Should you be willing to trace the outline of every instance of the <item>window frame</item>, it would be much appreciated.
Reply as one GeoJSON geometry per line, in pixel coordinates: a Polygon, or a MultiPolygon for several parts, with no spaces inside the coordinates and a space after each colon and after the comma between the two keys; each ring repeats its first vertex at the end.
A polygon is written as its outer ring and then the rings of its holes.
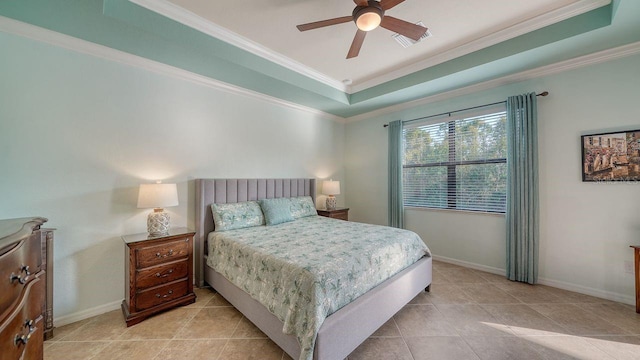
{"type": "Polygon", "coordinates": [[[429,209],[504,215],[506,212],[506,192],[505,197],[503,210],[457,208],[457,186],[459,181],[456,176],[456,168],[459,166],[474,165],[497,164],[507,164],[506,152],[504,158],[479,159],[475,160],[456,160],[456,122],[467,120],[471,118],[497,114],[502,114],[506,119],[506,104],[496,104],[472,111],[460,112],[451,117],[454,112],[447,115],[441,116],[427,120],[422,120],[412,121],[412,125],[404,126],[403,129],[402,170],[413,168],[425,168],[446,167],[447,171],[446,198],[446,207],[438,206],[434,206],[406,204],[406,192],[403,185],[403,207],[407,208],[422,209],[429,209]],[[447,123],[448,153],[448,161],[432,162],[420,164],[405,164],[405,130],[423,126],[442,124],[447,123]]]}

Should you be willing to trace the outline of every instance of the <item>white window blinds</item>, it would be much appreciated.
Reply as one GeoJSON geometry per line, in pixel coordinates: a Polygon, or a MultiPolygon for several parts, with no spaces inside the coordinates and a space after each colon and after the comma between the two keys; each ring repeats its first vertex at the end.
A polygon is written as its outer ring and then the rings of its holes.
{"type": "Polygon", "coordinates": [[[405,206],[504,213],[506,206],[506,179],[507,175],[506,158],[507,149],[506,134],[506,113],[503,105],[482,109],[473,113],[461,113],[457,116],[437,119],[426,122],[414,122],[403,129],[403,193],[405,206]]]}

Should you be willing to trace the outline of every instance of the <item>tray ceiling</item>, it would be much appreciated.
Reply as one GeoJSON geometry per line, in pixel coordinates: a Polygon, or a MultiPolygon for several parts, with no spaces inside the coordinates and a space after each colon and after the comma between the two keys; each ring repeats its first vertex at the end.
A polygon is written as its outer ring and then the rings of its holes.
{"type": "MultiPolygon", "coordinates": [[[[113,49],[118,59],[124,54],[131,54],[134,63],[141,64],[139,58],[151,60],[150,69],[167,65],[167,72],[179,70],[222,86],[268,97],[281,102],[347,118],[476,85],[601,51],[640,41],[640,0],[498,0],[457,0],[453,1],[407,0],[390,10],[387,14],[413,22],[422,21],[433,35],[410,48],[403,48],[391,38],[391,32],[381,28],[368,34],[359,57],[347,60],[345,56],[356,31],[352,22],[300,33],[295,26],[302,23],[349,15],[355,4],[350,0],[237,0],[233,1],[173,0],[33,0],[17,2],[0,2],[0,30],[18,33],[31,38],[41,29],[113,49]],[[34,29],[16,30],[13,21],[34,25],[34,29]]],[[[96,56],[103,56],[106,50],[100,48],[96,56]]]]}
{"type": "Polygon", "coordinates": [[[299,33],[295,26],[304,23],[350,15],[355,5],[352,0],[297,1],[289,0],[243,0],[227,1],[171,0],[171,3],[184,10],[186,16],[190,15],[230,31],[278,56],[290,59],[337,82],[348,80],[358,90],[413,72],[415,68],[422,68],[452,59],[478,48],[491,46],[498,40],[503,41],[559,21],[598,6],[594,1],[589,7],[580,7],[577,0],[467,0],[447,1],[425,0],[407,0],[389,10],[386,14],[414,23],[421,21],[428,27],[432,36],[405,49],[392,39],[393,33],[383,28],[376,29],[368,33],[359,56],[348,61],[345,57],[356,31],[356,25],[352,22],[299,33]],[[526,28],[516,30],[512,28],[527,22],[526,28]]]}

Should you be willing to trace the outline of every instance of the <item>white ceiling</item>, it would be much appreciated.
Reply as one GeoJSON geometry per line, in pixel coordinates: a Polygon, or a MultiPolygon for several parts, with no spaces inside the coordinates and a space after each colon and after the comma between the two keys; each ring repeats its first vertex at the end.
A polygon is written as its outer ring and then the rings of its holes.
{"type": "Polygon", "coordinates": [[[350,79],[353,85],[345,88],[348,92],[355,92],[446,61],[565,19],[598,6],[596,0],[419,0],[408,0],[387,11],[388,15],[412,22],[422,21],[429,29],[433,36],[409,48],[403,48],[391,38],[392,33],[380,27],[368,33],[359,56],[349,60],[345,58],[357,28],[353,22],[303,32],[299,32],[295,26],[304,23],[350,15],[355,5],[352,0],[212,0],[170,0],[162,2],[170,6],[174,18],[181,17],[181,21],[201,30],[209,26],[219,34],[221,30],[226,33],[226,40],[307,74],[339,88],[343,80],[350,79]],[[176,8],[182,12],[176,17],[176,8]]]}

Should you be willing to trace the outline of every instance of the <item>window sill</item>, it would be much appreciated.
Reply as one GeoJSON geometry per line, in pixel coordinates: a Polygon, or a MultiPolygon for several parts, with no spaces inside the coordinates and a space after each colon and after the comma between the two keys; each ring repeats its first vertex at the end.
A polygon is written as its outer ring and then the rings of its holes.
{"type": "Polygon", "coordinates": [[[420,207],[408,206],[404,206],[404,210],[421,211],[425,211],[430,212],[432,211],[437,212],[441,212],[458,213],[468,215],[482,215],[486,216],[505,217],[506,214],[502,213],[488,212],[478,211],[462,210],[452,209],[436,208],[420,207]]]}

